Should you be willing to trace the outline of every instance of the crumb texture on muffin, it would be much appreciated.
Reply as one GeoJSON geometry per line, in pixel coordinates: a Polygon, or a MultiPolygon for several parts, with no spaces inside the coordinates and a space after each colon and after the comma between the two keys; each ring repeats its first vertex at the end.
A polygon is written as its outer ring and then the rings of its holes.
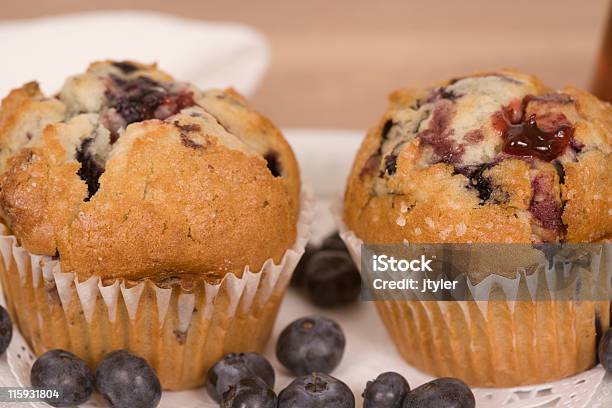
{"type": "Polygon", "coordinates": [[[390,95],[390,106],[377,127],[370,131],[361,146],[353,166],[345,194],[344,221],[359,237],[369,243],[410,242],[593,242],[612,238],[612,106],[586,92],[570,87],[556,92],[542,84],[537,78],[509,70],[451,79],[423,89],[400,90],[390,95]]]}
{"type": "Polygon", "coordinates": [[[175,275],[204,274],[215,280],[228,272],[240,274],[246,265],[257,271],[268,258],[278,261],[295,240],[300,188],[299,173],[293,152],[278,129],[268,120],[253,110],[242,97],[232,90],[201,91],[186,83],[176,81],[155,66],[129,62],[104,61],[92,64],[85,73],[69,78],[56,97],[45,97],[36,83],[30,83],[10,93],[2,102],[0,113],[0,204],[3,218],[24,247],[32,253],[59,257],[63,272],[75,272],[80,280],[91,276],[166,279],[175,275]]]}

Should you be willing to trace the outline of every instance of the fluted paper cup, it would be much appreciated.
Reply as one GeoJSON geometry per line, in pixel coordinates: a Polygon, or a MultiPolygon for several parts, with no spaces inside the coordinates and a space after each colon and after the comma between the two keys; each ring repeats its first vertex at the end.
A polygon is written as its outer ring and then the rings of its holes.
{"type": "Polygon", "coordinates": [[[122,279],[102,280],[95,276],[80,282],[73,273],[62,273],[58,260],[32,254],[19,245],[16,238],[3,226],[0,232],[0,276],[8,309],[20,331],[37,355],[54,348],[69,350],[85,360],[93,369],[109,351],[126,348],[144,358],[155,368],[164,389],[185,389],[202,385],[209,368],[225,354],[231,352],[262,351],[271,333],[279,307],[294,269],[303,253],[309,237],[313,211],[312,193],[303,190],[295,245],[287,250],[278,265],[270,258],[259,271],[252,271],[246,266],[241,277],[229,273],[217,282],[210,282],[196,275],[176,277],[159,282],[150,280],[130,281],[122,279]]]}
{"type": "MultiPolygon", "coordinates": [[[[565,296],[561,297],[550,291],[559,275],[559,270],[542,266],[539,271],[508,276],[503,274],[481,277],[474,283],[466,280],[466,298],[459,300],[438,300],[420,294],[405,296],[395,291],[378,291],[373,300],[389,334],[403,358],[416,368],[435,376],[447,376],[460,378],[472,386],[485,387],[506,387],[549,382],[587,370],[597,363],[597,337],[610,326],[610,281],[612,274],[612,246],[605,243],[587,264],[564,264],[562,272],[578,269],[589,277],[591,287],[603,296],[580,296],[580,292],[588,289],[584,281],[576,280],[564,290],[565,296]],[[516,296],[522,290],[527,296],[516,296]],[[571,293],[578,294],[573,301],[571,293]]],[[[362,266],[363,241],[343,224],[340,211],[336,205],[333,209],[343,239],[360,270],[366,286],[368,277],[362,266]]]]}

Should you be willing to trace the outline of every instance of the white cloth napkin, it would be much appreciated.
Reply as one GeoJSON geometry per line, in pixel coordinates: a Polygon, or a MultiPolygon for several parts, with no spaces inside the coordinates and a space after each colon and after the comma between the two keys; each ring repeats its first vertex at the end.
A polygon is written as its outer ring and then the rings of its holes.
{"type": "Polygon", "coordinates": [[[202,88],[231,86],[247,96],[253,93],[269,64],[269,47],[263,36],[249,27],[231,23],[217,23],[187,19],[159,13],[130,11],[106,11],[65,15],[26,20],[0,22],[0,97],[4,97],[10,90],[32,80],[39,81],[47,95],[59,91],[66,76],[82,72],[91,61],[106,59],[128,59],[144,62],[157,62],[162,69],[172,74],[175,78],[191,82],[202,88]]]}

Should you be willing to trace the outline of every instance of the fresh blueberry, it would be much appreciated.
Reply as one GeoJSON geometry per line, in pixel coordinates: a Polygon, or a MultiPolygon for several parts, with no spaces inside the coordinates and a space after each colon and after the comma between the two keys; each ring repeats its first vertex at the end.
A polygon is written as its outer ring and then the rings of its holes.
{"type": "Polygon", "coordinates": [[[303,284],[305,273],[308,267],[309,262],[312,257],[316,252],[316,249],[312,244],[308,244],[302,257],[296,267],[290,281],[292,287],[300,288],[303,284]]]}
{"type": "Polygon", "coordinates": [[[275,373],[273,368],[267,359],[260,354],[253,352],[246,352],[239,354],[250,371],[263,380],[270,388],[274,388],[275,378],[275,373]]]}
{"type": "Polygon", "coordinates": [[[313,374],[298,378],[280,393],[278,399],[278,408],[354,408],[355,404],[355,400],[353,394],[346,384],[335,378],[322,373],[311,373],[313,374]]]}
{"type": "Polygon", "coordinates": [[[0,306],[0,355],[4,354],[8,347],[12,338],[12,322],[10,317],[6,309],[0,306]]]}
{"type": "Polygon", "coordinates": [[[599,342],[599,346],[598,351],[599,360],[607,372],[612,373],[612,329],[608,329],[599,342]]]}
{"type": "Polygon", "coordinates": [[[158,378],[154,370],[144,359],[133,354],[126,350],[120,350],[109,353],[100,363],[96,372],[96,387],[113,408],[153,408],[157,406],[161,398],[161,386],[158,378]]]}
{"type": "Polygon", "coordinates": [[[306,289],[309,299],[315,304],[322,307],[334,307],[350,303],[354,301],[359,297],[361,289],[361,277],[350,255],[346,252],[335,250],[321,250],[314,254],[310,260],[308,266],[304,279],[306,289]]]}
{"type": "Polygon", "coordinates": [[[399,374],[394,372],[386,372],[381,374],[374,380],[367,383],[366,388],[362,396],[364,397],[364,408],[401,408],[405,396],[410,390],[409,386],[405,378],[399,374]]]}
{"type": "Polygon", "coordinates": [[[257,353],[249,352],[247,353],[230,353],[217,362],[208,372],[206,385],[209,395],[217,402],[221,401],[223,394],[228,391],[230,387],[237,385],[242,379],[252,377],[259,377],[267,384],[269,388],[274,388],[275,374],[273,369],[269,362],[262,356],[257,353]]]}
{"type": "Polygon", "coordinates": [[[348,250],[345,244],[341,238],[338,231],[335,231],[325,238],[322,242],[320,248],[322,250],[336,250],[348,252],[348,250]]]}
{"type": "Polygon", "coordinates": [[[36,388],[49,389],[58,391],[60,395],[60,399],[49,399],[45,401],[54,407],[65,407],[78,405],[87,401],[90,397],[94,389],[94,378],[92,373],[84,361],[80,359],[72,353],[62,350],[50,350],[39,357],[32,366],[31,373],[31,385],[36,388]]]}
{"type": "Polygon", "coordinates": [[[408,393],[404,400],[403,408],[475,408],[475,398],[471,390],[463,381],[453,378],[440,378],[424,384],[408,393]]]}
{"type": "Polygon", "coordinates": [[[336,322],[324,317],[314,316],[299,319],[293,322],[282,331],[277,343],[276,354],[280,362],[294,375],[301,376],[316,372],[330,373],[341,361],[344,351],[346,340],[341,328],[336,322]]]}
{"type": "Polygon", "coordinates": [[[249,377],[241,380],[235,385],[230,387],[223,395],[223,399],[221,404],[221,408],[277,408],[277,397],[265,381],[258,377],[249,377]]]}

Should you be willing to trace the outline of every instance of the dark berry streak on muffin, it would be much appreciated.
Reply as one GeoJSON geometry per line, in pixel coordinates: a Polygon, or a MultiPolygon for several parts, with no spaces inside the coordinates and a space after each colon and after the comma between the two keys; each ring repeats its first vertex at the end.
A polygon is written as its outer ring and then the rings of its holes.
{"type": "Polygon", "coordinates": [[[99,187],[99,179],[104,171],[104,166],[96,161],[94,154],[89,151],[90,146],[94,140],[94,138],[87,138],[82,141],[76,153],[76,159],[81,165],[81,166],[77,173],[81,179],[86,182],[88,189],[88,194],[84,201],[88,201],[97,191],[99,187]]]}
{"type": "Polygon", "coordinates": [[[193,93],[189,91],[175,92],[170,91],[160,83],[146,76],[141,76],[131,79],[124,79],[114,75],[110,75],[109,88],[106,93],[107,98],[110,106],[115,108],[128,124],[154,118],[163,120],[183,109],[194,105],[193,93]]]}

